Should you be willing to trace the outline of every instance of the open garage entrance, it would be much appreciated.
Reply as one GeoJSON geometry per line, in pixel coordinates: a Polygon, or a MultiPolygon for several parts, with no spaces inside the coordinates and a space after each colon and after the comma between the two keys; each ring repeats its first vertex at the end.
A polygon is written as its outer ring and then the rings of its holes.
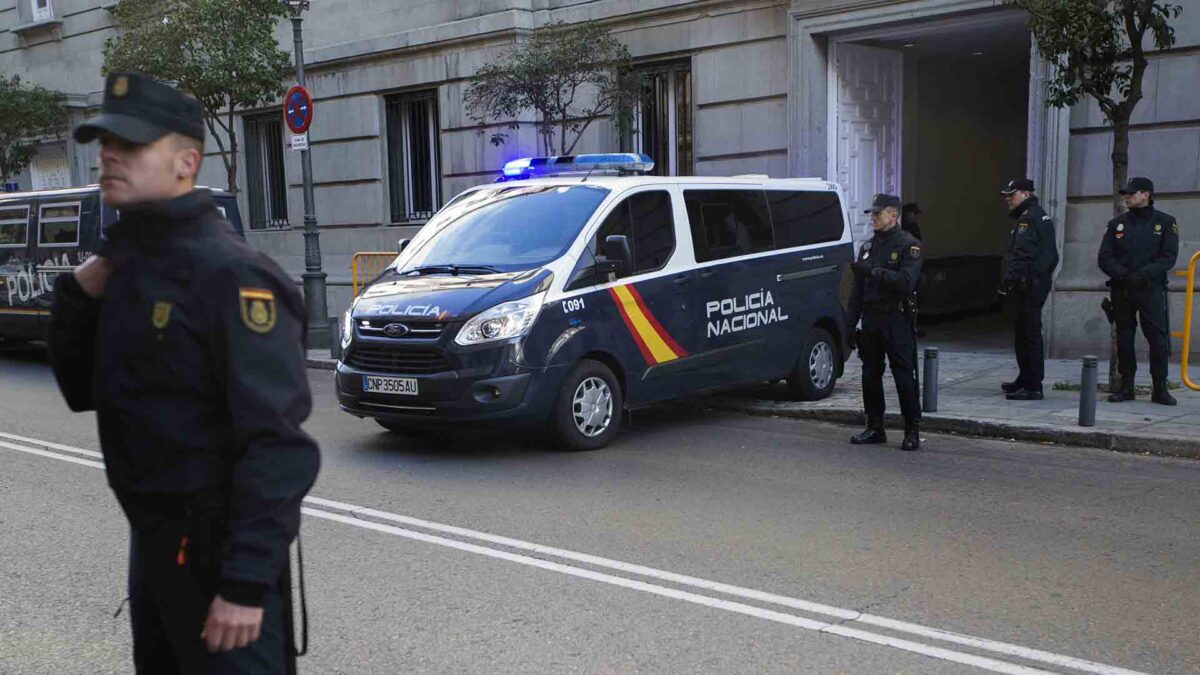
{"type": "Polygon", "coordinates": [[[920,292],[923,328],[930,340],[949,347],[981,351],[1008,350],[1011,343],[1011,324],[996,293],[1011,223],[998,192],[1008,180],[1027,174],[1029,152],[1031,43],[1023,12],[1008,9],[896,23],[832,35],[828,41],[829,97],[828,174],[846,187],[853,217],[859,220],[855,240],[870,238],[870,227],[862,211],[876,191],[899,194],[904,202],[917,202],[923,212],[919,221],[926,259],[920,292]]]}

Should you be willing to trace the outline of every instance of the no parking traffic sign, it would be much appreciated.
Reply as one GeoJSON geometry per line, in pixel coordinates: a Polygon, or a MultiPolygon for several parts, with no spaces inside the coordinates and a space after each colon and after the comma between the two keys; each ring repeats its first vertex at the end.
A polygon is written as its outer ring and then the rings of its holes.
{"type": "Polygon", "coordinates": [[[290,130],[295,134],[306,134],[312,122],[314,110],[312,99],[310,94],[306,88],[300,85],[294,85],[287,91],[284,101],[284,112],[285,122],[290,130]]]}

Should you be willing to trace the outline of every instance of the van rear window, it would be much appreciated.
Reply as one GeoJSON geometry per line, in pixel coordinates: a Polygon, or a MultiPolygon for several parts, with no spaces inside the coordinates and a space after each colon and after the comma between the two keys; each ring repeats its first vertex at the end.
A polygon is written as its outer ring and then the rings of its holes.
{"type": "Polygon", "coordinates": [[[29,205],[9,206],[0,207],[0,247],[25,247],[28,237],[28,225],[29,205]]]}
{"type": "Polygon", "coordinates": [[[40,232],[39,241],[39,246],[71,246],[79,244],[80,203],[67,203],[49,204],[41,206],[39,213],[39,228],[40,232]]]}
{"type": "Polygon", "coordinates": [[[788,248],[841,240],[843,224],[840,202],[835,192],[812,192],[768,190],[766,194],[774,227],[776,248],[788,248]]]}

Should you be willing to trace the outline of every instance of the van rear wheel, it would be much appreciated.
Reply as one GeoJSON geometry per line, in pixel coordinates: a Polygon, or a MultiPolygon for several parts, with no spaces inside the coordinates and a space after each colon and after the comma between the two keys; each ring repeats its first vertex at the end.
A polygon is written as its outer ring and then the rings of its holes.
{"type": "Polygon", "coordinates": [[[623,403],[621,389],[613,372],[604,364],[598,361],[586,359],[576,365],[564,381],[554,406],[552,424],[554,435],[559,446],[566,450],[581,451],[598,449],[608,444],[619,430],[622,417],[623,403]]]}
{"type": "Polygon", "coordinates": [[[837,360],[840,352],[833,338],[825,329],[813,328],[803,346],[795,370],[787,379],[789,391],[801,400],[812,401],[824,399],[832,393],[837,377],[837,360]]]}

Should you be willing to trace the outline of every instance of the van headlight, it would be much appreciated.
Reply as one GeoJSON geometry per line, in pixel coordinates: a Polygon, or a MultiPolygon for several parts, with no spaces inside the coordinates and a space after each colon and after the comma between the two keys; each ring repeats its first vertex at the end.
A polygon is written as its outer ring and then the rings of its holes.
{"type": "Polygon", "coordinates": [[[459,332],[455,340],[458,345],[469,346],[523,336],[529,332],[541,309],[546,293],[542,292],[523,299],[500,304],[477,315],[468,321],[459,332]]]}
{"type": "Polygon", "coordinates": [[[354,334],[354,329],[352,313],[352,308],[346,311],[343,316],[342,321],[341,344],[343,349],[349,345],[353,338],[354,334]]]}

